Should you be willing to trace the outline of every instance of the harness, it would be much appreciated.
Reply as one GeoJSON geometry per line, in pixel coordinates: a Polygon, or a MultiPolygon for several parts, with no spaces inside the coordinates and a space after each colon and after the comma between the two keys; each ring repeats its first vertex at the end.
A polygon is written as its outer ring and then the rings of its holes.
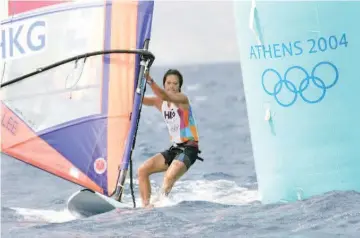
{"type": "MultiPolygon", "coordinates": [[[[186,142],[183,142],[185,143],[175,144],[174,144],[168,149],[171,150],[179,150],[183,153],[186,154],[186,150],[190,147],[196,147],[188,144],[190,143],[186,142]]],[[[197,155],[197,159],[203,162],[204,160],[204,159],[198,156],[197,155]]],[[[200,152],[202,151],[198,149],[198,154],[202,153],[200,152]]]]}

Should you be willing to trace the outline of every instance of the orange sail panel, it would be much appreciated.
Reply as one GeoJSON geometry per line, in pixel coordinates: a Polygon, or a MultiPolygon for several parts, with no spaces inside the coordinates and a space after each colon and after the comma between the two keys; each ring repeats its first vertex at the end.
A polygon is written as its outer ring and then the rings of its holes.
{"type": "MultiPolygon", "coordinates": [[[[70,181],[106,195],[111,195],[115,191],[119,170],[128,163],[132,140],[136,125],[129,119],[133,109],[139,98],[134,96],[140,61],[139,54],[106,54],[67,61],[43,72],[39,72],[20,81],[1,88],[1,152],[70,181]]],[[[1,56],[5,65],[1,84],[37,69],[83,53],[105,50],[124,49],[142,49],[145,41],[150,39],[153,9],[153,1],[105,1],[101,2],[68,2],[12,16],[1,23],[3,48],[1,56]],[[17,39],[7,40],[14,36],[16,32],[17,39]]]]}
{"type": "MultiPolygon", "coordinates": [[[[126,147],[125,143],[131,127],[130,115],[133,106],[134,92],[134,79],[137,75],[135,73],[135,63],[136,65],[135,55],[129,54],[120,54],[111,56],[109,68],[109,85],[108,96],[109,100],[108,105],[108,125],[107,129],[108,153],[108,187],[113,192],[117,184],[118,166],[118,160],[123,157],[126,147]],[[127,117],[122,117],[119,115],[127,115],[127,117]]],[[[114,1],[111,14],[111,21],[122,23],[122,27],[112,24],[111,31],[113,36],[110,43],[112,49],[132,49],[137,48],[136,42],[137,28],[137,20],[138,2],[127,3],[125,7],[121,1],[114,1]]]]}

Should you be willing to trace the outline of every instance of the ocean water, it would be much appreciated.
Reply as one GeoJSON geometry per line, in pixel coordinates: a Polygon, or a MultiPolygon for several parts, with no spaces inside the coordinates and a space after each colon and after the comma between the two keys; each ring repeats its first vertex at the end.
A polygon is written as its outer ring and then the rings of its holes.
{"type": "MultiPolygon", "coordinates": [[[[187,174],[175,185],[169,198],[163,201],[160,206],[153,209],[140,209],[117,210],[85,219],[76,219],[66,209],[66,200],[81,188],[23,163],[4,156],[1,157],[1,237],[42,237],[46,238],[95,237],[217,237],[258,237],[305,238],[360,237],[360,193],[352,191],[344,192],[333,191],[307,200],[286,204],[262,205],[258,199],[257,184],[247,117],[246,102],[244,96],[240,66],[236,63],[223,64],[179,66],[184,75],[184,84],[183,91],[188,94],[192,102],[200,132],[200,143],[204,162],[197,161],[187,174]]],[[[145,159],[169,146],[169,138],[160,114],[155,109],[143,107],[135,150],[133,154],[134,172],[145,159]]],[[[150,177],[155,195],[162,183],[162,173],[150,177]]],[[[151,73],[160,84],[162,75],[167,68],[154,66],[151,73]]],[[[134,173],[134,181],[136,201],[139,207],[140,202],[138,192],[136,173],[134,173]]],[[[124,202],[133,203],[128,189],[124,198],[124,202]]]]}

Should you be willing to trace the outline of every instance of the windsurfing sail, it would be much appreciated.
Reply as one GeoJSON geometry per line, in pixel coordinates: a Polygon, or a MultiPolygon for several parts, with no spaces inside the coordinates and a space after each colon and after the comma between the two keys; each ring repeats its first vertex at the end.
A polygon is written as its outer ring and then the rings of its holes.
{"type": "Polygon", "coordinates": [[[107,196],[112,196],[118,187],[119,171],[127,171],[135,138],[145,86],[143,74],[145,69],[151,65],[155,57],[147,50],[151,33],[153,9],[153,1],[102,1],[89,3],[73,2],[44,8],[35,12],[27,12],[9,18],[1,23],[1,53],[2,58],[1,87],[1,152],[55,175],[107,196]]]}

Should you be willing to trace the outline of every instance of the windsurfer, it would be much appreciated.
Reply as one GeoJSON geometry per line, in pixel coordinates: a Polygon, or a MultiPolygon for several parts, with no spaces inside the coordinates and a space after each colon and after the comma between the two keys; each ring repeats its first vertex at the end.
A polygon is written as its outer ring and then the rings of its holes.
{"type": "Polygon", "coordinates": [[[152,106],[156,108],[161,112],[169,132],[171,141],[173,144],[170,148],[149,158],[139,167],[138,172],[140,194],[143,207],[151,207],[150,203],[151,187],[149,177],[153,173],[165,172],[162,185],[161,194],[167,196],[178,179],[187,172],[197,159],[203,160],[197,156],[200,153],[198,145],[199,141],[197,126],[195,122],[193,111],[187,96],[180,91],[183,83],[183,78],[180,72],[174,69],[170,69],[165,74],[163,78],[163,89],[157,85],[148,72],[145,75],[147,81],[155,95],[154,97],[144,97],[143,104],[148,106],[152,106]]]}

